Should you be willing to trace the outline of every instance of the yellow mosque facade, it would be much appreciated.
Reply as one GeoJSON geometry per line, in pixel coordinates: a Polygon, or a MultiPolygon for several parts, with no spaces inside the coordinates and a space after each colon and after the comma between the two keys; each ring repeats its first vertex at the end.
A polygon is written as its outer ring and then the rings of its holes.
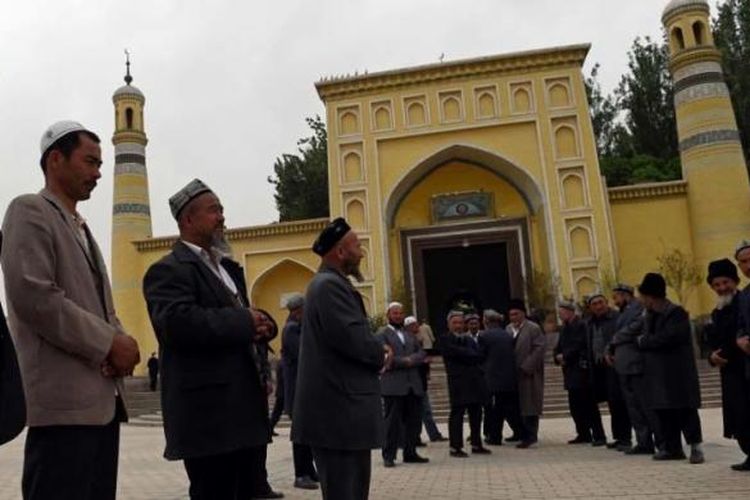
{"type": "MultiPolygon", "coordinates": [[[[672,0],[662,18],[669,34],[683,175],[682,181],[609,188],[600,172],[582,71],[589,45],[577,45],[441,63],[377,73],[325,79],[315,84],[327,112],[330,215],[345,217],[361,236],[365,256],[361,265],[365,280],[356,284],[371,315],[379,314],[393,297],[406,297],[417,315],[439,325],[448,307],[459,300],[502,310],[510,298],[529,296],[529,281],[543,277],[555,285],[555,296],[580,298],[616,280],[637,284],[644,273],[658,269],[657,257],[678,248],[703,270],[711,260],[732,255],[736,242],[750,235],[750,185],[732,108],[709,27],[709,7],[703,0],[672,0]]],[[[112,269],[114,294],[119,316],[147,354],[157,348],[140,288],[147,267],[169,251],[177,236],[152,237],[145,160],[146,137],[143,118],[144,96],[129,83],[115,92],[116,128],[113,138],[116,147],[112,269]]],[[[315,219],[228,230],[235,258],[244,266],[251,301],[283,322],[285,297],[304,290],[320,262],[309,247],[327,220],[315,219]]],[[[714,303],[709,289],[701,285],[686,304],[694,315],[708,312],[714,303]]]]}

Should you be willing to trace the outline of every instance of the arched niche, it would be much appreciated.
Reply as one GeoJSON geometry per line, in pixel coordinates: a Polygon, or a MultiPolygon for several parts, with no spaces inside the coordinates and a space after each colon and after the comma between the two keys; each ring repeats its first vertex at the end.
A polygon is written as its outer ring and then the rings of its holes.
{"type": "Polygon", "coordinates": [[[562,180],[563,200],[564,208],[568,209],[581,208],[587,206],[587,200],[584,181],[581,175],[576,173],[572,173],[564,176],[562,180]]]}
{"type": "Polygon", "coordinates": [[[569,107],[571,103],[569,92],[567,86],[561,83],[555,83],[550,86],[548,91],[549,93],[549,97],[550,107],[554,108],[558,108],[569,107]]]}
{"type": "Polygon", "coordinates": [[[354,230],[366,230],[367,226],[366,211],[364,202],[358,198],[352,198],[346,202],[345,209],[346,219],[354,230]]]}
{"type": "Polygon", "coordinates": [[[580,157],[577,138],[575,129],[571,126],[567,125],[561,125],[555,129],[555,140],[556,156],[558,159],[575,158],[580,157]]]}
{"type": "Polygon", "coordinates": [[[429,174],[442,166],[454,161],[463,162],[485,169],[505,180],[516,189],[525,202],[530,214],[536,214],[543,210],[545,197],[541,188],[534,178],[524,169],[510,160],[492,152],[473,145],[456,144],[439,150],[418,162],[404,174],[387,195],[385,203],[385,219],[388,227],[394,227],[395,217],[399,208],[409,192],[429,174]]]}
{"type": "Polygon", "coordinates": [[[585,296],[590,295],[597,290],[597,285],[596,281],[589,276],[586,275],[579,278],[576,282],[576,289],[577,295],[580,299],[585,296]]]}
{"type": "Polygon", "coordinates": [[[532,108],[531,101],[531,97],[529,91],[525,88],[519,88],[514,91],[513,96],[514,112],[521,114],[529,113],[532,108]]]}
{"type": "Polygon", "coordinates": [[[351,151],[344,154],[343,163],[344,183],[354,183],[364,181],[364,176],[361,157],[359,153],[355,151],[351,151]]]}
{"type": "Polygon", "coordinates": [[[424,104],[421,102],[415,102],[408,103],[407,110],[407,122],[409,126],[418,126],[426,124],[426,112],[424,104]]]}
{"type": "Polygon", "coordinates": [[[480,118],[492,118],[497,116],[496,104],[494,94],[485,91],[480,94],[478,98],[478,114],[480,118]]]}
{"type": "Polygon", "coordinates": [[[341,114],[340,119],[340,127],[341,135],[351,135],[359,133],[359,122],[357,114],[352,111],[346,111],[341,114]]]}
{"type": "Polygon", "coordinates": [[[706,44],[706,29],[704,23],[701,21],[695,21],[692,25],[693,37],[696,45],[699,46],[706,44]]]}
{"type": "Polygon", "coordinates": [[[376,130],[384,130],[391,129],[392,127],[390,110],[384,106],[380,106],[375,109],[374,115],[374,121],[376,130]]]}
{"type": "Polygon", "coordinates": [[[593,257],[593,250],[590,229],[581,225],[576,225],[570,229],[569,238],[570,236],[571,257],[576,260],[583,259],[588,259],[593,257]]]}
{"type": "Polygon", "coordinates": [[[443,115],[444,121],[460,121],[462,118],[462,114],[461,105],[457,97],[445,97],[442,102],[443,110],[443,115]]]}
{"type": "Polygon", "coordinates": [[[683,32],[680,27],[674,27],[671,32],[670,37],[670,43],[673,52],[676,52],[685,49],[685,40],[683,32]]]}

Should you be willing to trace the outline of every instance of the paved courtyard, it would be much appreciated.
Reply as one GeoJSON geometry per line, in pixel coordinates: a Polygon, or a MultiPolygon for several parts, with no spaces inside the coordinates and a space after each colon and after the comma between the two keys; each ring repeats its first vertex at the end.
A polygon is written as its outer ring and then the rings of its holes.
{"type": "MultiPolygon", "coordinates": [[[[686,462],[656,463],[648,457],[626,457],[614,451],[565,444],[572,434],[572,422],[567,418],[543,420],[540,433],[541,445],[536,449],[518,450],[510,446],[494,447],[492,456],[473,456],[467,459],[449,458],[447,444],[432,444],[422,452],[432,460],[428,465],[399,465],[394,469],[383,469],[378,454],[373,457],[372,499],[404,498],[413,499],[562,499],[566,498],[607,499],[750,499],[750,473],[740,473],[729,470],[729,465],[740,461],[741,455],[734,442],[721,437],[721,410],[706,410],[702,413],[707,461],[704,465],[691,465],[686,462]]],[[[124,426],[122,434],[119,492],[120,500],[179,500],[187,498],[187,482],[181,463],[162,460],[163,437],[161,428],[145,428],[124,426]]],[[[320,499],[320,493],[297,490],[292,487],[292,463],[287,431],[270,446],[268,467],[272,485],[291,499],[320,499]]],[[[0,500],[20,500],[19,488],[24,436],[0,448],[0,500]]]]}

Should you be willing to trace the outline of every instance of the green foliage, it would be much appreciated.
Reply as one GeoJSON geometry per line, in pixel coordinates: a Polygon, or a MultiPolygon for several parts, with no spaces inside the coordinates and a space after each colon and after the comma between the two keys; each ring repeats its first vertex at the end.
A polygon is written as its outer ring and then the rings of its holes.
{"type": "Polygon", "coordinates": [[[678,156],[667,160],[646,155],[636,155],[631,157],[604,156],[600,158],[600,166],[602,173],[606,178],[608,186],[612,187],[650,182],[661,182],[681,179],[681,163],[678,156]]]}
{"type": "Polygon", "coordinates": [[[298,154],[284,154],[274,162],[274,176],[268,176],[268,182],[274,185],[275,189],[274,197],[281,221],[288,221],[329,216],[327,151],[327,134],[325,125],[319,116],[305,119],[312,131],[312,135],[298,141],[298,154]]]}
{"type": "Polygon", "coordinates": [[[547,312],[555,310],[555,305],[560,287],[560,279],[540,270],[533,270],[526,278],[525,286],[529,309],[534,310],[547,312]]]}
{"type": "Polygon", "coordinates": [[[674,247],[673,249],[664,251],[657,259],[659,266],[659,271],[663,276],[668,287],[672,289],[676,294],[678,303],[684,306],[692,291],[703,282],[703,275],[701,270],[694,262],[692,256],[674,247]]]}
{"type": "Polygon", "coordinates": [[[387,319],[385,314],[381,313],[382,314],[373,315],[368,318],[370,325],[371,332],[374,334],[378,332],[381,328],[387,325],[387,319]]]}
{"type": "Polygon", "coordinates": [[[736,116],[746,158],[750,157],[750,7],[750,0],[727,0],[718,7],[718,15],[713,24],[713,33],[716,46],[721,52],[725,79],[729,89],[736,116]]]}

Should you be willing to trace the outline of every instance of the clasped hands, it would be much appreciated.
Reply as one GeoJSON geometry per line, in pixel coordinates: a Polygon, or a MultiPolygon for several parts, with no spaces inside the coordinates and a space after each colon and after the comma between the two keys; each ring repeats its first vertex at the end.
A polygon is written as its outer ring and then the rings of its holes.
{"type": "Polygon", "coordinates": [[[132,375],[134,369],[140,362],[140,354],[138,344],[134,338],[126,334],[115,334],[110,350],[105,360],[101,366],[102,375],[106,377],[122,377],[128,375],[132,375]]]}

